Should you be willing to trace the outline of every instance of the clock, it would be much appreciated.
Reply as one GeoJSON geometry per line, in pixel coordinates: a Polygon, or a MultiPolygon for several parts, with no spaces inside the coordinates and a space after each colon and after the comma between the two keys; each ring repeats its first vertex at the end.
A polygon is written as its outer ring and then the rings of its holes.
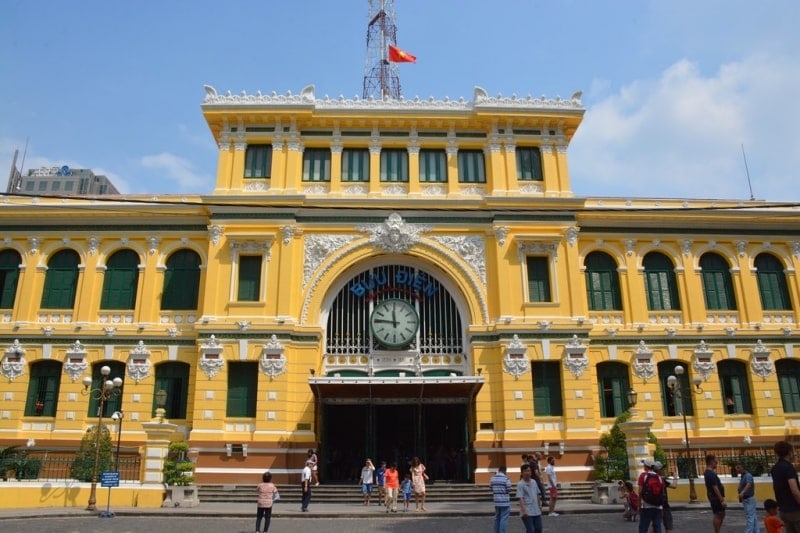
{"type": "Polygon", "coordinates": [[[399,348],[410,344],[415,338],[419,325],[419,317],[414,306],[409,302],[398,299],[387,299],[375,305],[370,317],[370,325],[374,338],[382,345],[392,348],[399,348]]]}

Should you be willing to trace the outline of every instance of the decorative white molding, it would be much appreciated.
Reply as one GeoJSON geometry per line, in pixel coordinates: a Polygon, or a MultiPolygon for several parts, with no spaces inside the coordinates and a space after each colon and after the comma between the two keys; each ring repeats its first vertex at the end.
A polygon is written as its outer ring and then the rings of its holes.
{"type": "Polygon", "coordinates": [[[511,342],[506,348],[505,355],[503,360],[504,366],[504,372],[511,374],[517,379],[522,375],[529,371],[529,362],[526,356],[527,346],[521,342],[517,334],[514,334],[511,342]]]}
{"type": "Polygon", "coordinates": [[[694,351],[693,365],[695,372],[702,376],[704,381],[708,380],[714,370],[713,356],[713,352],[704,341],[701,341],[694,351]]]}
{"type": "Polygon", "coordinates": [[[277,336],[273,334],[269,342],[264,345],[259,361],[260,363],[260,371],[273,379],[278,376],[286,372],[287,368],[287,360],[284,353],[286,348],[278,341],[277,336]]]}
{"type": "Polygon", "coordinates": [[[579,227],[571,226],[564,231],[567,241],[570,246],[574,246],[577,242],[578,235],[579,231],[579,227]]]}
{"type": "Polygon", "coordinates": [[[635,249],[636,241],[633,239],[627,239],[624,243],[625,245],[626,255],[630,257],[631,256],[633,255],[635,249]]]}
{"type": "Polygon", "coordinates": [[[446,187],[439,185],[428,185],[422,187],[421,192],[422,196],[444,196],[448,193],[446,187]]]}
{"type": "Polygon", "coordinates": [[[388,186],[387,186],[382,189],[381,194],[385,196],[395,196],[404,195],[408,194],[408,189],[405,185],[393,184],[388,186]]]}
{"type": "Polygon", "coordinates": [[[16,338],[9,348],[6,349],[0,367],[0,373],[10,381],[11,381],[23,375],[25,371],[26,363],[24,356],[25,351],[21,346],[16,338]]]}
{"type": "Polygon", "coordinates": [[[29,251],[29,255],[36,255],[40,249],[41,243],[41,239],[37,237],[28,237],[29,251]]]}
{"type": "Polygon", "coordinates": [[[295,233],[295,229],[294,226],[286,225],[282,225],[280,229],[282,237],[282,243],[285,245],[289,245],[295,233]]]}
{"type": "Polygon", "coordinates": [[[224,360],[221,356],[224,347],[217,341],[214,335],[211,335],[207,343],[201,344],[201,357],[198,364],[201,369],[206,375],[210,379],[214,378],[224,365],[224,360]]]}
{"type": "Polygon", "coordinates": [[[558,244],[553,242],[534,242],[519,240],[517,242],[520,262],[521,261],[524,265],[526,256],[531,255],[549,255],[555,263],[557,262],[558,256],[558,244]]]}
{"type": "Polygon", "coordinates": [[[795,241],[790,244],[793,256],[796,258],[800,257],[800,241],[795,241]]]}
{"type": "Polygon", "coordinates": [[[316,184],[304,186],[302,190],[303,194],[312,195],[326,195],[329,191],[329,186],[317,183],[316,184]]]}
{"type": "Polygon", "coordinates": [[[142,380],[150,376],[150,372],[152,367],[150,359],[150,352],[145,345],[143,341],[140,340],[134,349],[130,351],[126,366],[127,374],[130,377],[138,384],[142,380]]]}
{"type": "Polygon", "coordinates": [[[642,339],[634,354],[634,358],[632,364],[633,368],[632,371],[634,375],[646,381],[656,375],[656,366],[653,360],[653,352],[642,339]]]}
{"type": "Polygon", "coordinates": [[[243,189],[244,191],[249,192],[254,191],[258,192],[267,190],[269,188],[267,182],[263,180],[246,180],[243,189]]]}
{"type": "Polygon", "coordinates": [[[389,253],[403,253],[419,242],[421,233],[428,231],[431,227],[424,225],[406,223],[399,214],[395,212],[390,215],[382,224],[373,224],[356,226],[356,230],[370,234],[369,240],[371,244],[389,253]]]}
{"type": "Polygon", "coordinates": [[[497,241],[501,246],[505,245],[506,241],[509,231],[509,227],[505,226],[500,226],[494,228],[495,237],[497,241]]]}
{"type": "Polygon", "coordinates": [[[574,335],[570,341],[565,345],[566,355],[564,359],[564,365],[572,374],[577,380],[589,366],[589,361],[586,355],[587,346],[582,344],[577,335],[574,335]]]}
{"type": "Polygon", "coordinates": [[[208,227],[209,237],[211,244],[215,246],[219,243],[224,231],[224,227],[219,225],[210,225],[208,227]]]}
{"type": "Polygon", "coordinates": [[[520,193],[527,194],[539,194],[543,192],[543,187],[541,182],[534,182],[526,181],[519,185],[518,190],[520,193]]]}
{"type": "Polygon", "coordinates": [[[754,374],[759,376],[763,379],[765,379],[775,371],[774,366],[770,358],[770,351],[759,338],[752,352],[751,359],[751,368],[754,374]]]}
{"type": "Polygon", "coordinates": [[[89,254],[92,256],[96,254],[102,241],[99,237],[92,235],[87,239],[88,249],[89,254]]]}
{"type": "Polygon", "coordinates": [[[245,240],[236,240],[230,237],[229,238],[229,247],[232,261],[237,255],[242,253],[249,254],[263,254],[266,261],[269,261],[270,257],[270,251],[272,240],[269,238],[263,241],[245,240]]]}
{"type": "Polygon", "coordinates": [[[325,259],[329,258],[333,252],[340,250],[356,239],[354,235],[307,235],[304,240],[303,284],[304,289],[314,273],[325,259]]]}
{"type": "Polygon", "coordinates": [[[744,241],[738,241],[736,244],[737,249],[739,256],[740,257],[744,257],[746,252],[748,242],[744,241]]]}
{"type": "Polygon", "coordinates": [[[79,340],[77,340],[66,350],[66,354],[64,366],[64,371],[70,378],[72,382],[75,382],[79,377],[85,373],[88,368],[88,364],[86,360],[87,354],[86,350],[79,340]]]}
{"type": "Polygon", "coordinates": [[[479,236],[456,236],[438,235],[430,238],[435,241],[454,252],[466,262],[466,264],[470,265],[478,276],[485,287],[486,283],[486,266],[485,241],[483,237],[479,236]]]}
{"type": "Polygon", "coordinates": [[[361,184],[353,184],[345,186],[342,190],[344,196],[349,196],[360,195],[364,195],[368,194],[369,190],[367,185],[361,184]]]}
{"type": "Polygon", "coordinates": [[[683,254],[687,257],[690,255],[691,251],[692,244],[693,244],[691,240],[686,239],[686,240],[681,241],[680,246],[681,244],[681,249],[683,254]]]}

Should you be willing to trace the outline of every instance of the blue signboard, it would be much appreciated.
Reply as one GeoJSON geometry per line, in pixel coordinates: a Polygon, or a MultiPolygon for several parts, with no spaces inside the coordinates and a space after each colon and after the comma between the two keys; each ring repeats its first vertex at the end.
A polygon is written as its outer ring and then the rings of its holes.
{"type": "Polygon", "coordinates": [[[102,472],[100,482],[101,480],[101,487],[118,487],[120,479],[119,472],[102,472]]]}

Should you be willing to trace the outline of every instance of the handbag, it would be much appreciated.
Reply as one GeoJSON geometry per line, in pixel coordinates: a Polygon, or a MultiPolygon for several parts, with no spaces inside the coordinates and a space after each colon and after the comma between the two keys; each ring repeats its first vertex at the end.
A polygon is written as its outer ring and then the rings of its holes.
{"type": "Polygon", "coordinates": [[[276,491],[273,496],[272,501],[274,502],[278,502],[280,499],[280,495],[278,491],[276,491]]]}

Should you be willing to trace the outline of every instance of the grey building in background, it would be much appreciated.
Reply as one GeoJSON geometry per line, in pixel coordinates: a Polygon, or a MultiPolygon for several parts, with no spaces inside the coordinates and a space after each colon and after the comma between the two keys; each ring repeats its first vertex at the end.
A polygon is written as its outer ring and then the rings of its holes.
{"type": "Polygon", "coordinates": [[[112,182],[104,175],[96,175],[91,169],[74,169],[67,166],[33,169],[28,170],[27,175],[22,175],[13,164],[7,188],[7,193],[28,194],[45,196],[78,195],[105,195],[120,194],[112,182]]]}

